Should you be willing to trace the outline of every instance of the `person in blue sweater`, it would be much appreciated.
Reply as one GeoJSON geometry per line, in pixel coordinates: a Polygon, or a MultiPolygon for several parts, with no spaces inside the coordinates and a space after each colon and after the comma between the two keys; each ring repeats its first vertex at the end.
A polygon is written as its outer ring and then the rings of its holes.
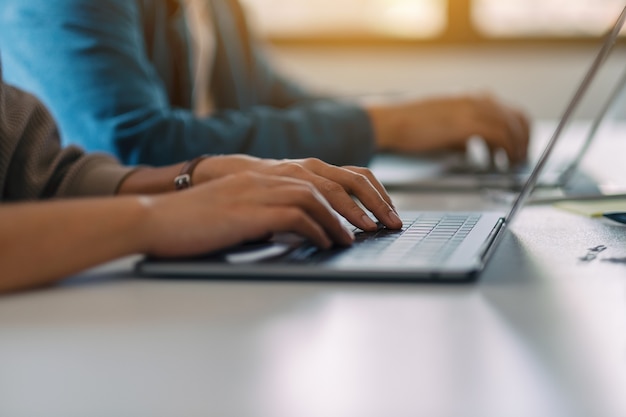
{"type": "Polygon", "coordinates": [[[316,157],[335,165],[366,165],[376,151],[417,152],[462,148],[471,135],[481,135],[492,149],[503,148],[513,163],[525,160],[528,143],[528,122],[523,113],[488,96],[463,96],[356,103],[315,95],[279,74],[265,57],[263,48],[250,29],[240,4],[235,0],[3,0],[0,4],[0,41],[6,81],[38,96],[51,111],[59,125],[64,145],[77,144],[89,151],[111,152],[126,164],[166,165],[205,154],[243,153],[258,157],[285,158],[316,157]]]}

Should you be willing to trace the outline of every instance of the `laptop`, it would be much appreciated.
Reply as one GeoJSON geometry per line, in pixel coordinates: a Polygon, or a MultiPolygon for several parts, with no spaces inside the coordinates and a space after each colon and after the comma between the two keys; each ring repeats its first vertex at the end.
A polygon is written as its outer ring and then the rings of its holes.
{"type": "MultiPolygon", "coordinates": [[[[425,157],[420,156],[393,154],[379,154],[373,158],[370,167],[379,180],[390,190],[413,190],[468,191],[473,192],[477,189],[494,189],[517,190],[522,188],[531,172],[538,156],[536,151],[544,147],[554,130],[556,123],[544,121],[533,124],[531,135],[531,162],[512,168],[508,167],[504,151],[499,154],[501,163],[494,162],[484,141],[477,137],[469,139],[466,152],[432,154],[425,157]]],[[[595,78],[597,86],[587,95],[586,102],[578,107],[592,106],[595,114],[586,117],[590,121],[580,121],[574,124],[566,134],[568,140],[561,140],[560,144],[568,143],[555,151],[535,186],[543,188],[558,188],[567,195],[599,195],[601,191],[593,178],[580,168],[583,159],[594,141],[601,126],[614,109],[626,91],[626,71],[622,71],[622,58],[613,52],[612,62],[606,63],[595,78]],[[612,87],[610,92],[602,91],[608,86],[612,87]],[[612,80],[617,77],[617,82],[605,80],[612,80]],[[597,80],[604,80],[603,84],[597,80]]],[[[591,113],[588,107],[584,112],[591,113]]]]}
{"type": "Polygon", "coordinates": [[[555,130],[508,212],[492,211],[461,212],[453,211],[415,211],[399,212],[404,226],[398,231],[380,227],[376,232],[365,232],[355,229],[356,242],[350,247],[321,250],[299,237],[288,234],[275,235],[270,241],[244,244],[202,256],[172,259],[145,257],[136,264],[136,270],[141,275],[156,277],[176,277],[223,278],[230,277],[272,279],[335,279],[352,280],[461,282],[474,280],[484,268],[508,227],[528,199],[558,142],[562,140],[565,127],[571,123],[573,114],[608,56],[626,20],[626,7],[608,34],[601,48],[572,98],[555,130]]]}

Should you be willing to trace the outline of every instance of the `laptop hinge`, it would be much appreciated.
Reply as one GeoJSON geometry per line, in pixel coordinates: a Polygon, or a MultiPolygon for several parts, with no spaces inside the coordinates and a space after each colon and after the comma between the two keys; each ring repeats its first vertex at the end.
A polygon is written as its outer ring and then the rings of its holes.
{"type": "Polygon", "coordinates": [[[503,231],[505,223],[505,218],[500,218],[496,224],[479,250],[479,254],[481,261],[485,261],[493,248],[497,246],[495,244],[496,240],[500,238],[505,233],[500,233],[503,231]]]}

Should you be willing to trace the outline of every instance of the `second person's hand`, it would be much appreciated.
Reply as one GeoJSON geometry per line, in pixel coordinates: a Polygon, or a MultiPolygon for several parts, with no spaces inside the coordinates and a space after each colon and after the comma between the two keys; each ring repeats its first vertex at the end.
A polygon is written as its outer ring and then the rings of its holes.
{"type": "Polygon", "coordinates": [[[482,137],[492,153],[497,149],[504,149],[512,166],[526,161],[529,141],[529,121],[522,111],[503,103],[489,95],[466,95],[417,100],[376,101],[366,104],[365,107],[372,121],[379,149],[398,152],[418,153],[441,150],[464,149],[466,143],[469,138],[476,135],[482,137]]]}

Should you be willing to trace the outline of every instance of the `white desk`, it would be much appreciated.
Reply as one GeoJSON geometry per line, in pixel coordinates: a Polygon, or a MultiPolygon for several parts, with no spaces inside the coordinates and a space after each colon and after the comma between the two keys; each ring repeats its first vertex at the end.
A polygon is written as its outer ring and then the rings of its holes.
{"type": "Polygon", "coordinates": [[[626,258],[626,227],[562,212],[548,207],[530,207],[525,209],[477,284],[458,285],[178,281],[127,278],[133,259],[123,260],[56,288],[0,298],[0,416],[29,416],[303,416],[346,417],[383,416],[626,416],[626,263],[607,263],[606,258],[626,258]],[[602,244],[609,247],[592,262],[580,262],[587,248],[602,244]]]}
{"type": "MultiPolygon", "coordinates": [[[[132,276],[133,257],[113,263],[53,288],[0,298],[0,417],[171,416],[348,417],[390,416],[467,417],[615,417],[626,415],[626,226],[574,215],[546,206],[528,206],[521,213],[478,282],[466,285],[374,284],[349,283],[141,280],[132,276]],[[578,259],[598,244],[608,246],[593,262],[578,259]]],[[[434,197],[395,195],[399,208],[435,205],[434,197]]]]}

